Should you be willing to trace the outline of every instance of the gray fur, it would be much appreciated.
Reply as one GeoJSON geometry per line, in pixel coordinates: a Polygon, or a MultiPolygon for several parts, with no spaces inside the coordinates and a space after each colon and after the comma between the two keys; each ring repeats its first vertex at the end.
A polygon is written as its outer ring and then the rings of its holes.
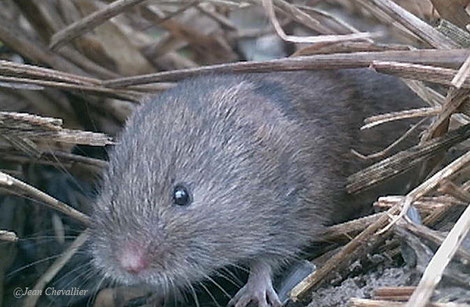
{"type": "Polygon", "coordinates": [[[165,289],[184,286],[203,279],[216,269],[232,264],[247,264],[258,258],[268,259],[273,266],[286,259],[292,258],[314,238],[324,225],[331,223],[346,209],[345,201],[356,202],[343,191],[346,177],[362,165],[350,154],[350,148],[375,150],[394,139],[407,125],[402,124],[393,136],[389,136],[390,129],[372,134],[366,139],[357,131],[364,117],[386,111],[409,108],[418,105],[419,99],[396,79],[382,76],[366,70],[343,70],[339,71],[298,72],[204,76],[180,82],[176,88],[168,91],[140,107],[129,120],[118,144],[110,155],[109,169],[104,176],[103,188],[93,213],[92,246],[93,262],[105,275],[125,284],[147,283],[165,289]],[[137,277],[121,269],[117,260],[123,244],[132,244],[144,249],[151,259],[152,268],[137,277]],[[186,208],[173,205],[171,195],[174,185],[181,182],[189,186],[194,201],[186,208]],[[370,146],[375,141],[378,147],[370,146]]]}

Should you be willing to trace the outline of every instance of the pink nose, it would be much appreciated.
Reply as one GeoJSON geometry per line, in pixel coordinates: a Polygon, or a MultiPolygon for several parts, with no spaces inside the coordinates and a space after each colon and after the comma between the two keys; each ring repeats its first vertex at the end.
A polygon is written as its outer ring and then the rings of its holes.
{"type": "Polygon", "coordinates": [[[144,249],[140,248],[136,248],[135,246],[126,246],[122,251],[121,255],[117,255],[119,261],[122,268],[129,273],[133,274],[137,274],[148,268],[149,264],[148,258],[146,254],[144,249]]]}

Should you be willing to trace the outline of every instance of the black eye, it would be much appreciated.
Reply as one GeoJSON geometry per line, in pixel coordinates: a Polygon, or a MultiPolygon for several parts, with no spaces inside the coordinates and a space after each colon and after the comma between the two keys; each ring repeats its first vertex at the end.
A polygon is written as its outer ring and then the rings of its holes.
{"type": "Polygon", "coordinates": [[[181,206],[186,206],[190,204],[191,200],[191,198],[188,190],[185,186],[181,185],[176,185],[173,191],[173,198],[174,204],[181,206]]]}

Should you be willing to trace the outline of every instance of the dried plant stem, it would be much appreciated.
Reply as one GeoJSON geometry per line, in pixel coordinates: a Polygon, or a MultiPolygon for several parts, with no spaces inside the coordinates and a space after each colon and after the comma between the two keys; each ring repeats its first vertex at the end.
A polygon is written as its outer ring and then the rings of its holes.
{"type": "MultiPolygon", "coordinates": [[[[455,69],[452,69],[427,65],[390,61],[372,61],[371,68],[381,73],[391,74],[399,77],[430,82],[451,86],[452,84],[452,80],[457,72],[455,69]]],[[[463,88],[470,88],[470,81],[466,80],[462,85],[463,88]]]]}
{"type": "Polygon", "coordinates": [[[86,93],[99,96],[111,97],[126,100],[133,102],[139,102],[143,96],[139,93],[130,91],[118,91],[111,89],[99,86],[85,85],[81,85],[69,83],[52,81],[40,80],[36,80],[24,78],[10,77],[0,76],[0,81],[5,83],[26,84],[35,85],[43,87],[47,87],[61,89],[72,91],[79,93],[86,93]]]}
{"type": "MultiPolygon", "coordinates": [[[[60,270],[86,241],[89,235],[87,229],[78,236],[70,246],[70,247],[65,250],[61,256],[57,259],[53,263],[35,284],[32,290],[43,290],[45,286],[49,283],[60,270]]],[[[36,306],[37,300],[42,296],[38,295],[28,295],[25,299],[23,306],[28,307],[32,307],[36,306]]]]}
{"type": "Polygon", "coordinates": [[[415,131],[418,127],[422,125],[426,119],[427,118],[424,118],[410,128],[402,135],[388,146],[382,150],[378,152],[366,155],[360,153],[353,149],[350,151],[354,154],[364,160],[374,159],[378,158],[383,157],[386,155],[397,146],[402,142],[415,131]]]}
{"type": "Polygon", "coordinates": [[[458,186],[451,181],[447,180],[443,180],[439,189],[439,192],[441,192],[452,196],[459,200],[466,202],[464,203],[469,203],[470,201],[470,193],[462,187],[458,186]]]}
{"type": "MultiPolygon", "coordinates": [[[[310,275],[306,278],[293,289],[290,294],[292,300],[297,301],[303,297],[315,286],[322,282],[325,278],[333,269],[338,267],[342,263],[346,263],[353,252],[374,236],[382,235],[394,222],[398,221],[398,217],[389,223],[389,217],[400,213],[399,217],[401,218],[414,200],[426,194],[438,185],[441,179],[449,178],[457,171],[470,163],[470,153],[467,153],[430,178],[407,195],[404,199],[405,204],[400,212],[400,204],[395,205],[387,211],[387,214],[382,216],[375,222],[369,226],[351,241],[338,253],[327,261],[321,268],[310,275]]],[[[470,214],[470,209],[465,210],[470,214]]]]}
{"type": "MultiPolygon", "coordinates": [[[[442,245],[442,244],[445,239],[441,232],[433,230],[425,226],[413,223],[407,223],[403,222],[405,223],[400,223],[400,227],[402,227],[414,234],[428,241],[429,241],[438,246],[442,245]]],[[[455,255],[463,262],[468,263],[470,262],[470,252],[463,247],[458,247],[455,255]]]]}
{"type": "Polygon", "coordinates": [[[470,205],[466,209],[452,229],[429,263],[416,289],[413,293],[409,301],[407,302],[406,307],[424,307],[428,302],[434,290],[441,278],[444,270],[458,249],[460,245],[466,236],[470,229],[470,205]]]}
{"type": "Polygon", "coordinates": [[[61,212],[87,225],[89,224],[89,217],[60,201],[37,189],[7,174],[0,172],[0,185],[7,189],[16,188],[12,191],[20,190],[22,192],[46,205],[51,208],[61,212]]]}
{"type": "Polygon", "coordinates": [[[448,92],[448,94],[442,107],[441,112],[433,122],[427,129],[425,134],[422,139],[422,142],[429,140],[435,137],[443,135],[448,129],[449,121],[451,115],[467,100],[470,90],[456,89],[451,88],[448,92]]]}
{"type": "Polygon", "coordinates": [[[89,15],[82,19],[75,22],[59,32],[58,32],[52,36],[49,48],[55,49],[67,43],[73,39],[79,36],[88,31],[92,30],[99,25],[105,22],[111,18],[119,14],[128,8],[140,4],[146,0],[118,0],[113,2],[104,8],[89,15]]]}
{"type": "Polygon", "coordinates": [[[416,145],[407,150],[398,153],[350,176],[348,180],[347,190],[351,193],[355,193],[368,188],[386,179],[393,177],[415,165],[429,158],[437,152],[441,152],[460,142],[470,137],[470,125],[466,125],[449,132],[444,136],[430,140],[422,144],[416,145]]]}
{"type": "Polygon", "coordinates": [[[361,130],[367,129],[392,121],[410,118],[422,117],[426,117],[436,115],[441,111],[441,107],[435,107],[431,108],[428,107],[424,108],[407,110],[378,115],[369,117],[364,120],[365,125],[361,127],[361,130]]]}
{"type": "Polygon", "coordinates": [[[466,153],[457,159],[435,174],[430,178],[414,189],[405,197],[402,208],[400,214],[385,228],[387,229],[391,227],[398,221],[405,216],[412,203],[417,199],[421,197],[435,188],[443,181],[441,180],[446,180],[456,173],[458,171],[470,163],[470,152],[466,153]]]}
{"type": "Polygon", "coordinates": [[[268,15],[278,35],[285,41],[296,43],[334,43],[347,41],[364,39],[373,37],[374,35],[368,32],[364,33],[356,33],[340,35],[327,35],[305,36],[307,37],[299,36],[286,35],[275,15],[273,4],[272,0],[262,0],[264,6],[268,13],[268,15]]]}
{"type": "Polygon", "coordinates": [[[374,291],[373,297],[377,299],[390,300],[403,300],[403,298],[408,299],[411,295],[415,289],[417,287],[411,286],[404,286],[400,287],[383,287],[379,288],[374,291]]]}
{"type": "MultiPolygon", "coordinates": [[[[203,74],[229,72],[233,73],[248,72],[296,71],[301,70],[329,69],[352,68],[365,68],[378,61],[403,62],[425,65],[432,65],[449,67],[457,67],[461,65],[470,54],[470,50],[461,49],[449,50],[443,50],[428,49],[424,50],[397,51],[371,52],[343,53],[335,54],[324,54],[309,56],[287,58],[265,61],[257,61],[223,64],[187,69],[177,70],[116,79],[103,81],[103,85],[110,87],[121,87],[167,81],[178,81],[185,78],[203,74]]],[[[450,70],[451,76],[448,83],[455,74],[455,71],[450,70]]],[[[419,78],[418,72],[413,77],[419,78]]]]}
{"type": "MultiPolygon", "coordinates": [[[[348,301],[348,306],[353,307],[404,307],[405,303],[393,301],[384,300],[366,299],[353,298],[348,301]]],[[[451,302],[449,303],[430,303],[425,306],[429,307],[464,307],[468,305],[464,304],[460,304],[451,302]]]]}
{"type": "Polygon", "coordinates": [[[102,82],[97,79],[63,72],[56,70],[25,64],[21,64],[3,60],[0,60],[0,72],[6,75],[10,76],[52,81],[72,83],[82,85],[98,85],[102,82]]]}
{"type": "Polygon", "coordinates": [[[351,235],[352,233],[362,231],[371,224],[379,219],[379,218],[386,213],[381,212],[375,214],[343,223],[328,227],[324,232],[319,235],[319,241],[323,241],[327,242],[332,241],[336,241],[341,238],[352,239],[351,235]]]}
{"type": "Polygon", "coordinates": [[[423,40],[423,41],[436,48],[441,49],[448,49],[459,48],[460,46],[449,39],[438,31],[397,4],[389,0],[358,0],[359,3],[372,11],[377,10],[386,14],[393,20],[400,24],[423,40]]]}
{"type": "Polygon", "coordinates": [[[0,241],[15,242],[19,241],[17,235],[13,232],[8,231],[4,230],[0,230],[0,241]]]}
{"type": "Polygon", "coordinates": [[[468,57],[461,67],[458,72],[453,79],[452,78],[451,84],[457,88],[461,88],[470,73],[470,57],[468,57]]]}
{"type": "Polygon", "coordinates": [[[365,243],[373,240],[376,235],[377,231],[386,226],[389,220],[389,215],[393,215],[399,213],[399,206],[397,205],[388,210],[386,214],[381,215],[375,222],[370,225],[346,245],[336,254],[324,263],[324,265],[308,276],[291,290],[290,294],[290,298],[295,302],[305,297],[313,287],[318,285],[325,280],[325,277],[334,270],[349,262],[354,255],[356,250],[366,245],[365,243]]]}

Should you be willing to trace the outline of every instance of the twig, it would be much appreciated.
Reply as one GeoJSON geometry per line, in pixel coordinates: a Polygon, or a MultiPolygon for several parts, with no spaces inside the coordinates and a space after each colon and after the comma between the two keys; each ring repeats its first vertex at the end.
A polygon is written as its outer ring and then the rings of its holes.
{"type": "Polygon", "coordinates": [[[378,152],[372,154],[364,155],[360,153],[353,149],[351,149],[351,152],[359,157],[364,160],[374,159],[385,156],[386,155],[397,146],[402,142],[409,136],[422,124],[423,124],[426,119],[427,118],[424,118],[417,123],[415,124],[409,129],[401,136],[384,149],[378,152]]]}
{"type": "Polygon", "coordinates": [[[429,25],[397,4],[389,0],[358,0],[357,2],[373,11],[377,9],[383,12],[398,23],[402,25],[420,38],[425,42],[434,47],[440,49],[448,49],[459,48],[460,46],[452,41],[429,25]]]}
{"type": "Polygon", "coordinates": [[[61,56],[50,51],[42,43],[31,38],[21,29],[17,27],[15,23],[4,16],[0,10],[0,40],[14,50],[25,57],[30,59],[36,62],[45,63],[56,69],[83,75],[87,75],[84,71],[61,56]]]}
{"type": "MultiPolygon", "coordinates": [[[[334,33],[332,30],[325,26],[325,25],[297,7],[286,1],[282,0],[274,0],[273,3],[278,10],[296,22],[319,33],[324,34],[330,34],[334,33]]],[[[262,0],[248,0],[248,2],[258,5],[263,3],[262,0]]]]}
{"type": "Polygon", "coordinates": [[[17,242],[18,240],[18,239],[17,235],[13,232],[8,231],[4,230],[0,230],[0,241],[17,242]]]}
{"type": "Polygon", "coordinates": [[[29,155],[20,151],[16,151],[9,149],[4,150],[0,150],[1,159],[7,161],[13,161],[21,163],[28,162],[32,162],[40,164],[51,165],[58,165],[66,167],[72,167],[78,164],[79,166],[92,167],[96,171],[107,167],[107,162],[103,160],[87,157],[66,152],[57,151],[49,152],[41,152],[38,157],[29,155]]]}
{"type": "Polygon", "coordinates": [[[356,33],[340,35],[329,35],[305,36],[296,36],[288,35],[285,33],[275,15],[274,9],[273,5],[272,0],[262,0],[264,6],[268,13],[268,15],[276,31],[280,38],[287,42],[300,43],[331,43],[347,41],[364,39],[373,37],[378,35],[376,34],[372,34],[367,32],[363,33],[356,33]]]}
{"type": "MultiPolygon", "coordinates": [[[[367,52],[331,54],[286,58],[267,61],[257,61],[222,64],[188,69],[176,70],[168,72],[163,72],[103,81],[103,85],[110,87],[122,87],[164,81],[178,81],[185,78],[203,74],[227,72],[235,73],[246,72],[296,71],[301,70],[329,69],[352,68],[364,68],[369,67],[372,63],[377,61],[406,62],[424,65],[434,65],[456,67],[460,66],[470,54],[470,50],[463,49],[447,50],[424,49],[422,50],[400,51],[367,52]]],[[[451,78],[455,75],[455,71],[450,70],[451,78]]],[[[419,79],[419,74],[416,74],[416,78],[419,79]]]]}
{"type": "Polygon", "coordinates": [[[18,189],[24,193],[36,199],[45,204],[49,207],[56,210],[61,212],[87,225],[89,224],[89,217],[60,201],[37,189],[7,174],[0,172],[0,186],[11,189],[13,187],[18,189]]]}
{"type": "Polygon", "coordinates": [[[327,242],[336,241],[342,238],[352,239],[351,235],[356,232],[362,231],[371,224],[379,219],[379,218],[386,213],[381,212],[375,214],[343,223],[331,226],[325,229],[318,237],[318,241],[323,241],[327,242]]]}
{"type": "MultiPolygon", "coordinates": [[[[341,34],[356,33],[361,32],[358,30],[350,24],[347,23],[345,19],[341,18],[341,16],[336,16],[336,14],[330,14],[328,11],[316,8],[313,6],[296,4],[295,6],[303,12],[307,13],[309,16],[318,21],[319,24],[323,26],[329,30],[331,34],[341,34]]],[[[373,40],[367,39],[362,42],[367,43],[374,43],[373,40]]],[[[325,35],[330,33],[326,33],[318,32],[325,35]]]]}
{"type": "Polygon", "coordinates": [[[95,86],[74,84],[69,83],[52,81],[40,80],[36,80],[24,78],[10,77],[5,77],[0,75],[0,81],[3,82],[19,84],[29,84],[61,89],[65,90],[74,91],[83,94],[84,92],[93,95],[101,96],[110,97],[121,99],[133,102],[140,102],[142,96],[140,93],[129,91],[115,90],[99,86],[95,86]]]}
{"type": "Polygon", "coordinates": [[[80,20],[71,24],[61,31],[56,33],[52,36],[49,48],[55,49],[67,43],[77,37],[88,31],[92,30],[99,25],[105,22],[115,16],[121,13],[125,10],[131,7],[140,4],[146,0],[117,0],[108,5],[104,8],[91,14],[80,20]]]}
{"type": "Polygon", "coordinates": [[[457,159],[435,174],[430,178],[407,194],[405,198],[404,204],[400,213],[387,227],[387,229],[391,227],[399,220],[406,215],[407,212],[413,201],[429,192],[433,189],[440,184],[441,181],[449,178],[455,173],[470,163],[470,152],[466,153],[457,159]]]}
{"type": "Polygon", "coordinates": [[[422,117],[426,117],[436,115],[441,111],[441,107],[425,107],[427,108],[422,108],[389,113],[372,116],[369,117],[364,120],[365,125],[360,128],[362,130],[368,129],[388,122],[404,119],[411,118],[422,117]]]}
{"type": "MultiPolygon", "coordinates": [[[[216,12],[214,12],[207,8],[203,5],[200,4],[195,7],[202,13],[218,22],[221,26],[227,29],[235,31],[239,31],[236,25],[226,17],[216,12]]],[[[191,2],[188,6],[191,4],[192,6],[191,2]]]]}
{"type": "Polygon", "coordinates": [[[21,64],[3,60],[0,60],[0,73],[2,73],[6,76],[22,77],[24,78],[44,80],[71,83],[82,85],[98,85],[102,82],[99,80],[94,78],[77,75],[60,71],[26,64],[21,64]]]}
{"type": "MultiPolygon", "coordinates": [[[[464,48],[470,48],[470,33],[466,30],[464,30],[466,27],[461,28],[441,17],[438,27],[436,29],[447,37],[455,42],[464,48]]],[[[470,19],[470,15],[463,9],[463,13],[470,19]]],[[[456,0],[459,1],[461,0],[456,0]]],[[[462,0],[465,1],[467,0],[462,0]]],[[[452,6],[447,6],[450,7],[452,6]]]]}
{"type": "Polygon", "coordinates": [[[432,107],[436,107],[440,106],[444,104],[445,97],[435,90],[427,86],[422,81],[406,79],[402,79],[405,84],[422,99],[426,102],[432,107]]]}
{"type": "MultiPolygon", "coordinates": [[[[61,256],[54,261],[54,262],[41,277],[36,283],[31,291],[39,290],[43,290],[44,288],[55,276],[63,267],[77,251],[86,241],[89,235],[87,229],[78,236],[70,246],[63,252],[61,256]]],[[[30,295],[25,297],[25,301],[23,306],[28,307],[34,307],[41,296],[39,295],[30,295]]]]}
{"type": "Polygon", "coordinates": [[[453,79],[452,78],[451,84],[457,88],[461,88],[468,76],[470,72],[470,57],[468,57],[466,61],[463,64],[453,79]]]}
{"type": "Polygon", "coordinates": [[[427,217],[423,219],[423,224],[427,226],[432,226],[434,225],[443,218],[447,214],[450,209],[456,205],[455,203],[449,202],[440,208],[436,208],[436,210],[432,211],[427,217]]]}
{"type": "MultiPolygon", "coordinates": [[[[444,207],[448,204],[456,205],[461,203],[454,198],[450,196],[442,196],[424,196],[414,202],[413,205],[415,207],[422,213],[426,214],[430,214],[444,207]]],[[[403,202],[406,196],[400,196],[395,195],[391,196],[385,196],[379,197],[373,206],[379,209],[388,209],[397,204],[403,202]]],[[[423,224],[427,224],[423,222],[423,224]]]]}
{"type": "Polygon", "coordinates": [[[375,290],[374,289],[373,296],[375,299],[388,300],[403,300],[403,298],[408,299],[411,295],[415,289],[417,287],[411,286],[403,286],[399,287],[382,287],[375,290]]]}
{"type": "Polygon", "coordinates": [[[377,231],[386,226],[389,220],[389,215],[393,215],[399,212],[399,206],[397,205],[387,211],[387,214],[384,214],[377,219],[374,223],[370,225],[345,246],[336,254],[332,257],[321,267],[313,273],[308,276],[291,290],[290,294],[290,298],[295,302],[306,296],[312,288],[324,281],[324,279],[333,269],[337,269],[340,265],[348,262],[358,248],[365,246],[365,242],[371,241],[373,237],[377,236],[377,231]]]}
{"type": "Polygon", "coordinates": [[[381,44],[369,42],[357,41],[348,41],[346,42],[342,42],[327,44],[319,44],[307,46],[300,49],[295,52],[290,56],[305,56],[319,54],[349,53],[360,52],[375,52],[380,51],[403,50],[410,50],[409,46],[403,45],[381,44]]]}
{"type": "MultiPolygon", "coordinates": [[[[445,239],[441,232],[436,231],[429,228],[425,226],[413,223],[400,223],[399,226],[404,228],[414,234],[421,238],[433,243],[438,246],[442,245],[442,244],[445,239]]],[[[470,252],[463,247],[458,247],[455,255],[464,263],[470,263],[470,252]]]]}
{"type": "Polygon", "coordinates": [[[459,90],[451,88],[449,90],[443,105],[441,113],[437,117],[429,127],[427,128],[425,133],[422,138],[422,142],[429,140],[435,137],[443,135],[448,129],[450,116],[467,100],[470,90],[466,90],[462,89],[459,90]]]}
{"type": "Polygon", "coordinates": [[[407,150],[398,153],[388,158],[378,162],[348,177],[347,189],[351,194],[368,188],[386,179],[393,177],[415,165],[427,159],[436,153],[445,150],[470,137],[470,124],[449,132],[445,136],[433,139],[421,144],[416,145],[407,150]]]}
{"type": "Polygon", "coordinates": [[[469,203],[470,201],[470,193],[467,191],[456,185],[451,181],[447,180],[443,180],[441,184],[441,186],[438,190],[443,193],[448,194],[458,199],[467,203],[469,203]]]}
{"type": "Polygon", "coordinates": [[[444,270],[454,255],[470,229],[470,206],[467,207],[448,235],[431,260],[426,269],[416,289],[407,303],[405,307],[425,307],[441,278],[444,270]]]}
{"type": "MultiPolygon", "coordinates": [[[[383,73],[392,74],[399,77],[419,80],[442,84],[448,86],[452,86],[452,80],[457,72],[455,69],[439,67],[428,65],[401,62],[387,61],[373,61],[370,67],[375,70],[383,73]]],[[[461,87],[470,88],[470,80],[465,80],[461,87]]]]}
{"type": "MultiPolygon", "coordinates": [[[[405,303],[389,301],[385,300],[379,300],[356,298],[351,298],[348,303],[350,307],[404,307],[405,303]]],[[[465,307],[469,305],[465,304],[460,304],[451,302],[449,303],[429,303],[425,306],[428,307],[465,307]]]]}
{"type": "Polygon", "coordinates": [[[52,130],[56,131],[60,130],[63,123],[62,119],[47,117],[40,116],[32,114],[25,113],[9,112],[0,112],[0,127],[7,127],[13,129],[31,129],[38,128],[52,130]]]}
{"type": "Polygon", "coordinates": [[[469,2],[461,1],[461,0],[449,2],[448,0],[431,0],[431,2],[443,20],[449,20],[454,24],[462,28],[465,28],[470,22],[470,17],[466,11],[466,7],[469,2]]]}
{"type": "MultiPolygon", "coordinates": [[[[113,144],[111,138],[105,134],[86,131],[65,129],[61,127],[62,123],[61,119],[42,117],[25,113],[7,112],[0,112],[0,135],[8,139],[11,137],[22,138],[26,137],[30,139],[46,139],[66,143],[78,144],[96,146],[103,146],[113,144]]],[[[23,143],[27,140],[19,140],[23,143]]],[[[30,146],[35,144],[23,144],[30,146]]],[[[10,140],[16,142],[17,140],[10,140]]]]}

